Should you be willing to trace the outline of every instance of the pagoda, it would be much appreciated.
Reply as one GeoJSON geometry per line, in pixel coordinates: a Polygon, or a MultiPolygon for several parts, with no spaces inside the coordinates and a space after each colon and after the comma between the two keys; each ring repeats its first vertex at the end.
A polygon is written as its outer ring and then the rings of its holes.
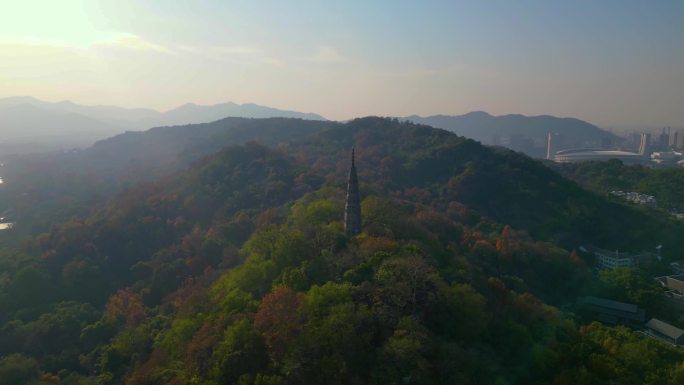
{"type": "Polygon", "coordinates": [[[351,237],[361,232],[361,214],[360,199],[357,174],[355,164],[355,153],[352,147],[351,160],[351,165],[348,178],[347,192],[346,199],[344,221],[344,226],[346,234],[351,237]]]}

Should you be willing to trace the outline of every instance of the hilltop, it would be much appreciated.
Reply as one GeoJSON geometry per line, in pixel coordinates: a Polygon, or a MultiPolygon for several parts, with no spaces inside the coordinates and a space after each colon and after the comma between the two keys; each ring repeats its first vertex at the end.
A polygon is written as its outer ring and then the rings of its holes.
{"type": "Polygon", "coordinates": [[[67,219],[75,214],[84,214],[91,210],[91,206],[106,201],[122,189],[153,180],[188,167],[194,162],[212,154],[229,145],[257,141],[267,145],[275,146],[338,124],[333,122],[296,119],[276,118],[262,119],[226,118],[215,122],[192,125],[154,128],[139,132],[130,131],[98,142],[88,149],[58,153],[9,157],[1,171],[5,183],[0,192],[0,211],[5,211],[10,203],[15,215],[22,218],[24,224],[17,227],[17,231],[45,231],[56,218],[67,219]]]}
{"type": "MultiPolygon", "coordinates": [[[[406,124],[389,119],[369,117],[344,123],[277,118],[261,119],[227,118],[213,123],[183,126],[154,128],[143,132],[130,132],[96,143],[91,149],[13,162],[5,168],[5,200],[15,202],[14,211],[29,222],[44,217],[37,210],[54,210],[67,216],[89,206],[79,204],[78,196],[91,204],[111,197],[120,190],[179,171],[228,145],[246,143],[252,141],[283,148],[309,167],[320,171],[322,175],[344,177],[343,163],[350,148],[356,146],[360,164],[369,163],[360,173],[383,193],[403,194],[419,187],[429,192],[423,203],[435,206],[439,203],[444,210],[452,200],[464,203],[478,212],[501,222],[524,228],[536,236],[557,241],[569,247],[586,240],[612,247],[643,246],[654,234],[631,227],[629,223],[648,223],[656,219],[635,210],[631,211],[603,197],[588,192],[538,162],[505,149],[488,147],[445,131],[422,125],[406,124]],[[41,200],[41,206],[34,205],[35,200],[41,200]],[[592,229],[601,226],[599,233],[592,229]]],[[[48,224],[39,219],[41,229],[48,224]]]]}

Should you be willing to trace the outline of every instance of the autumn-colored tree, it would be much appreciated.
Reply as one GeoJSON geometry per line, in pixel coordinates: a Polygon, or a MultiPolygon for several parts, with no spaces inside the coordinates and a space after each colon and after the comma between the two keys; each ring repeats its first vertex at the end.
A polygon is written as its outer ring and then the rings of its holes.
{"type": "Polygon", "coordinates": [[[137,324],[143,320],[145,316],[145,309],[140,295],[133,292],[127,289],[122,289],[110,297],[105,307],[105,313],[106,317],[113,321],[121,323],[128,326],[137,324]]]}
{"type": "Polygon", "coordinates": [[[289,347],[290,342],[302,331],[302,316],[299,310],[304,298],[303,294],[295,292],[288,288],[281,287],[268,294],[263,298],[260,306],[255,316],[254,324],[256,328],[263,335],[265,343],[269,351],[273,358],[281,357],[289,347]]]}

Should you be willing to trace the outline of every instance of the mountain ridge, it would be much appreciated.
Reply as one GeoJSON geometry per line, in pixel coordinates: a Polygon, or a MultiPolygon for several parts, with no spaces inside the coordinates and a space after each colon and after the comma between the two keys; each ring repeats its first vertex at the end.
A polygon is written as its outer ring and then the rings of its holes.
{"type": "Polygon", "coordinates": [[[137,131],[153,127],[208,123],[228,117],[262,118],[279,117],[326,121],[321,115],[279,109],[250,103],[240,104],[229,102],[212,105],[201,105],[189,103],[164,112],[143,108],[129,108],[107,105],[82,105],[67,100],[55,102],[46,102],[27,95],[17,97],[0,98],[0,155],[23,153],[31,153],[87,147],[100,140],[128,131],[137,131]]]}
{"type": "Polygon", "coordinates": [[[502,145],[527,154],[534,157],[544,157],[546,153],[546,136],[549,132],[555,135],[555,148],[600,147],[611,146],[623,140],[614,134],[583,120],[571,117],[557,117],[550,115],[542,115],[528,116],[520,114],[492,115],[483,111],[474,111],[461,115],[435,115],[427,116],[411,115],[400,119],[432,126],[438,128],[446,129],[459,135],[474,139],[488,145],[502,145]]]}
{"type": "Polygon", "coordinates": [[[191,110],[196,113],[200,110],[208,111],[232,108],[237,113],[243,113],[239,109],[245,109],[253,113],[267,116],[242,116],[238,115],[234,117],[252,117],[256,118],[273,117],[291,117],[314,120],[328,120],[320,115],[313,113],[304,113],[291,110],[275,108],[254,103],[245,103],[241,104],[230,101],[207,105],[188,102],[171,109],[162,111],[150,108],[134,107],[125,107],[103,104],[89,105],[77,103],[70,100],[65,100],[54,102],[44,101],[31,96],[15,96],[11,97],[0,98],[0,108],[21,104],[29,104],[42,108],[54,111],[60,111],[73,112],[96,119],[118,122],[127,122],[129,129],[143,129],[163,125],[179,125],[193,123],[208,123],[231,115],[227,113],[223,114],[217,118],[211,119],[199,116],[200,121],[180,122],[171,120],[165,116],[172,116],[184,111],[191,110]]]}

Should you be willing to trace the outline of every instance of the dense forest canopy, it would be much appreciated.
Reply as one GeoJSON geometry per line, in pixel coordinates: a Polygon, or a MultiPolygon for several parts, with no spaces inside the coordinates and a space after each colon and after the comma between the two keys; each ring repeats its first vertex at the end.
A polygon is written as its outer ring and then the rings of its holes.
{"type": "MultiPolygon", "coordinates": [[[[124,147],[163,145],[164,156],[136,160],[144,174],[134,183],[111,184],[112,191],[93,197],[102,176],[83,179],[84,172],[73,172],[80,185],[25,197],[16,213],[44,213],[42,218],[26,217],[28,226],[0,234],[0,384],[19,384],[680,384],[684,382],[684,351],[621,327],[608,328],[575,311],[576,300],[589,294],[639,304],[652,315],[684,327],[682,315],[663,301],[662,291],[651,278],[684,252],[683,225],[665,213],[634,207],[584,189],[540,163],[512,151],[489,148],[437,128],[374,117],[342,123],[270,119],[152,130],[133,138],[122,136],[89,151],[116,154],[116,141],[129,141],[124,147]],[[646,251],[662,243],[664,260],[642,269],[622,269],[595,275],[592,260],[576,251],[581,245],[646,251]],[[350,147],[355,147],[362,195],[363,233],[352,238],[345,235],[342,220],[350,147]],[[62,213],[55,202],[69,202],[62,213]],[[267,143],[244,142],[272,138],[267,143]]],[[[23,186],[36,186],[17,164],[12,179],[23,186]]],[[[123,158],[111,173],[127,176],[123,158]]],[[[69,175],[66,162],[61,172],[49,167],[51,175],[69,175]]],[[[3,197],[20,196],[7,185],[3,197]]]]}
{"type": "Polygon", "coordinates": [[[559,172],[568,178],[576,181],[584,187],[602,194],[606,194],[613,190],[631,191],[653,195],[657,200],[660,207],[667,210],[674,210],[678,212],[684,212],[684,194],[680,193],[684,190],[684,171],[680,168],[652,168],[640,165],[625,165],[617,159],[605,162],[586,162],[574,164],[560,164],[555,167],[559,172]]]}
{"type": "Polygon", "coordinates": [[[226,118],[212,123],[169,127],[156,127],[143,132],[129,132],[98,142],[91,148],[76,151],[18,156],[13,156],[3,159],[2,176],[5,182],[0,192],[0,209],[7,210],[2,205],[12,202],[12,215],[21,219],[16,230],[25,234],[32,234],[47,231],[52,223],[67,220],[74,215],[84,216],[89,214],[92,208],[104,203],[118,192],[144,182],[156,180],[166,175],[186,168],[193,163],[220,150],[226,146],[254,141],[273,146],[335,125],[338,123],[278,118],[262,119],[226,118]]]}

